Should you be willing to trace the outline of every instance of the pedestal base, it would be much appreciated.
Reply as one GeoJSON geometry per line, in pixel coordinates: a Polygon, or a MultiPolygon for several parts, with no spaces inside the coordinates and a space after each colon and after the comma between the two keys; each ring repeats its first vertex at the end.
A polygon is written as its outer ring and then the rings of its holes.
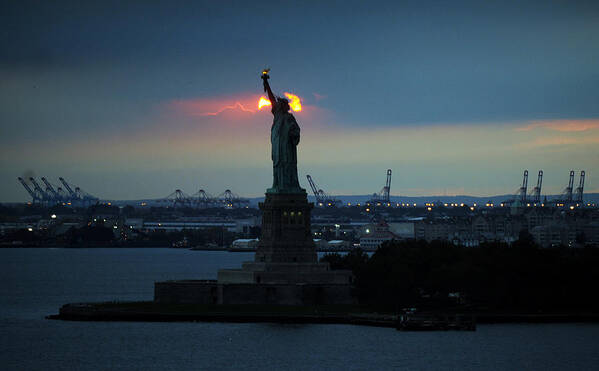
{"type": "Polygon", "coordinates": [[[329,270],[329,263],[266,263],[244,262],[241,269],[222,269],[218,271],[218,283],[243,283],[266,284],[333,284],[350,285],[353,277],[351,271],[341,270],[329,270]]]}
{"type": "Polygon", "coordinates": [[[219,269],[217,281],[179,281],[157,282],[155,286],[155,301],[173,303],[234,304],[314,305],[319,304],[351,304],[355,302],[352,293],[352,272],[343,270],[330,270],[328,263],[319,263],[310,229],[310,216],[313,204],[307,202],[307,193],[267,193],[263,203],[258,204],[263,213],[262,222],[262,233],[255,256],[255,261],[243,263],[241,269],[219,269]]]}
{"type": "Polygon", "coordinates": [[[310,216],[313,204],[307,202],[307,194],[303,192],[286,194],[280,193],[266,193],[265,202],[258,204],[263,213],[262,220],[262,232],[255,256],[255,261],[261,263],[317,263],[317,257],[316,250],[311,233],[310,216]]]}

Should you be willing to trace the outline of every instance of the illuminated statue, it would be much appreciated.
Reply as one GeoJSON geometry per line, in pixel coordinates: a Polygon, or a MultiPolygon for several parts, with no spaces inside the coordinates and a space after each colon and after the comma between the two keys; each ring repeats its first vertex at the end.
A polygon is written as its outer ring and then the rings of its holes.
{"type": "Polygon", "coordinates": [[[290,112],[289,100],[282,98],[275,98],[268,82],[269,77],[268,70],[264,70],[262,74],[264,89],[267,93],[272,107],[271,111],[274,115],[273,124],[271,128],[271,140],[272,150],[271,155],[273,163],[273,186],[267,190],[267,193],[299,193],[306,192],[299,185],[297,171],[297,151],[296,147],[299,143],[300,139],[300,129],[294,117],[290,112]]]}

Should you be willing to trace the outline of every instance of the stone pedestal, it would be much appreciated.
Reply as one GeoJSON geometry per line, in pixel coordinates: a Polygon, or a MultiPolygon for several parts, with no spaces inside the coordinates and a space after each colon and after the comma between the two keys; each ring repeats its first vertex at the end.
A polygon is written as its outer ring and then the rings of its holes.
{"type": "Polygon", "coordinates": [[[218,282],[230,284],[239,283],[272,284],[322,284],[345,285],[351,284],[352,274],[348,271],[330,271],[328,263],[318,263],[316,249],[311,232],[310,218],[313,204],[307,202],[307,195],[305,191],[301,193],[266,193],[265,202],[258,204],[263,213],[262,220],[262,232],[257,249],[254,262],[244,262],[241,269],[226,269],[218,271],[218,282]]]}
{"type": "Polygon", "coordinates": [[[311,232],[311,211],[314,205],[307,202],[307,195],[305,191],[301,193],[286,194],[276,193],[266,193],[265,202],[258,204],[263,213],[262,220],[262,233],[255,256],[255,262],[264,263],[317,263],[317,255],[311,232]]]}

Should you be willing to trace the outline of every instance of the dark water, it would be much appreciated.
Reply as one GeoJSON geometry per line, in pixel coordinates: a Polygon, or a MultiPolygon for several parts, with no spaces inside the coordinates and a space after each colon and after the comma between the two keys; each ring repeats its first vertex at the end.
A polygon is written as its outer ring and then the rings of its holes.
{"type": "Polygon", "coordinates": [[[341,325],[297,325],[198,323],[101,323],[52,321],[43,319],[46,314],[56,313],[60,305],[69,302],[119,300],[148,300],[152,298],[154,280],[190,278],[215,278],[217,267],[235,267],[252,258],[252,253],[205,252],[168,249],[0,249],[0,370],[84,370],[107,369],[142,370],[241,369],[339,369],[548,370],[584,370],[599,369],[599,324],[507,325],[480,325],[476,332],[405,333],[391,329],[341,325]]]}

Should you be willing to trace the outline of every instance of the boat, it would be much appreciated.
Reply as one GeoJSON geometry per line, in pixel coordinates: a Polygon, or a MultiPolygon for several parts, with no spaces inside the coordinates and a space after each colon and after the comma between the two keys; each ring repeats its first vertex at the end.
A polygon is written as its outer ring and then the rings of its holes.
{"type": "Polygon", "coordinates": [[[451,314],[453,315],[443,314],[424,314],[406,313],[398,316],[396,329],[400,331],[447,331],[451,330],[468,331],[476,331],[476,322],[474,316],[469,315],[451,314]]]}

